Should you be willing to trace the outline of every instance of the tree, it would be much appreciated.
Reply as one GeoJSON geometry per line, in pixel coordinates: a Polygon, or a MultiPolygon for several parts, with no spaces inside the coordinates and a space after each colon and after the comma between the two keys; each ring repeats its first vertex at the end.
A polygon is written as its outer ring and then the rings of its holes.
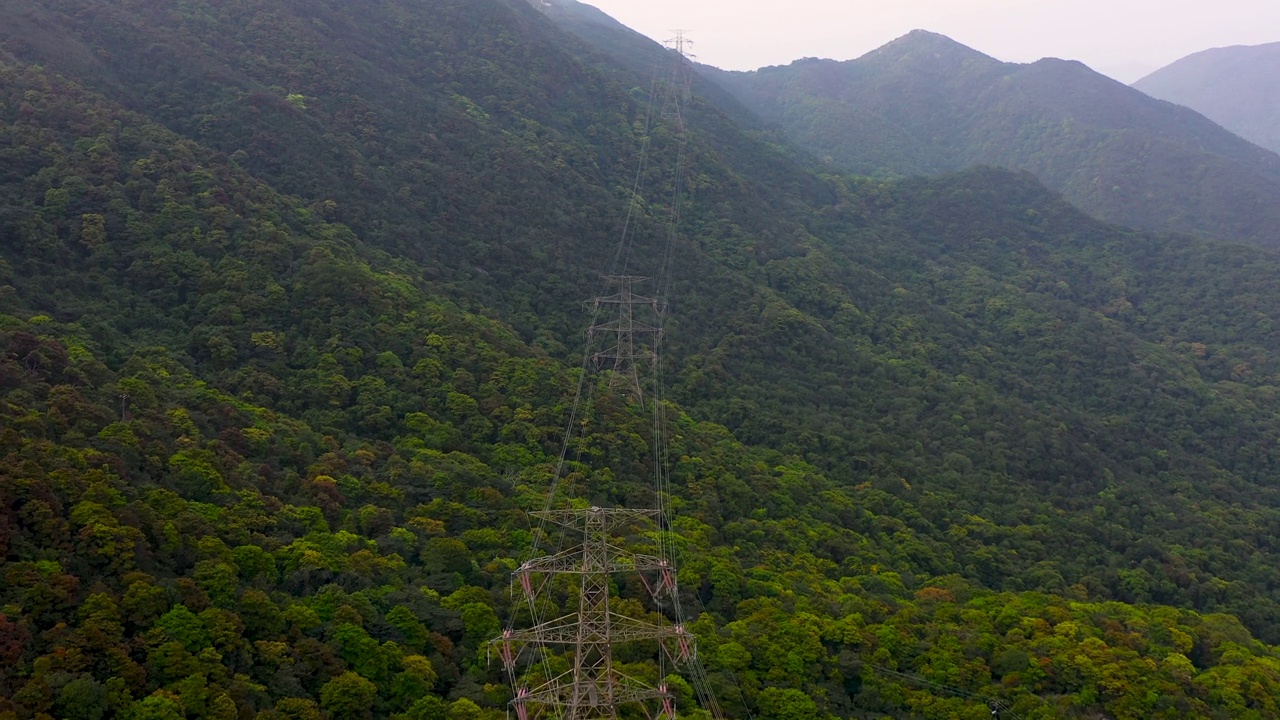
{"type": "Polygon", "coordinates": [[[414,702],[403,716],[407,720],[447,720],[449,705],[445,700],[433,695],[425,695],[414,702]]]}
{"type": "Polygon", "coordinates": [[[162,691],[156,693],[135,703],[130,709],[129,720],[184,720],[185,716],[180,703],[169,694],[162,691]]]}
{"type": "Polygon", "coordinates": [[[429,660],[421,655],[409,655],[401,659],[402,671],[393,678],[391,686],[391,699],[394,706],[401,709],[410,708],[419,698],[429,695],[434,689],[437,679],[437,675],[429,660]]]}
{"type": "Polygon", "coordinates": [[[177,641],[167,641],[155,648],[149,653],[147,662],[148,670],[148,677],[160,683],[165,684],[188,676],[199,671],[200,667],[196,657],[177,641]]]}
{"type": "Polygon", "coordinates": [[[460,698],[449,704],[446,713],[447,720],[483,720],[486,712],[473,701],[466,698],[460,698]]]}
{"type": "Polygon", "coordinates": [[[162,631],[170,638],[178,642],[190,652],[196,652],[210,645],[210,640],[207,630],[200,617],[190,611],[185,605],[178,604],[156,622],[156,628],[162,631]]]}
{"type": "Polygon", "coordinates": [[[121,642],[123,631],[119,610],[116,604],[107,594],[95,593],[85,600],[79,611],[81,620],[80,631],[89,646],[100,652],[121,642]]]}
{"type": "Polygon", "coordinates": [[[167,594],[163,588],[154,584],[154,578],[140,574],[140,578],[130,583],[121,602],[121,608],[127,621],[140,628],[147,628],[162,614],[167,611],[168,603],[167,594]]]}
{"type": "Polygon", "coordinates": [[[813,699],[803,692],[792,688],[767,688],[760,693],[757,700],[760,711],[759,717],[763,720],[817,720],[820,716],[817,706],[813,699]]]}
{"type": "Polygon", "coordinates": [[[0,663],[7,666],[15,664],[21,657],[25,646],[30,640],[30,636],[26,629],[11,620],[4,614],[0,612],[0,663]]]}
{"type": "Polygon", "coordinates": [[[430,632],[414,614],[411,610],[403,605],[397,605],[386,613],[385,620],[400,632],[408,646],[419,651],[425,649],[430,637],[430,632]]]}
{"type": "Polygon", "coordinates": [[[323,720],[323,714],[314,701],[302,698],[282,698],[275,703],[275,709],[280,716],[286,720],[323,720]]]}
{"type": "Polygon", "coordinates": [[[72,680],[62,687],[58,694],[55,706],[59,711],[59,717],[69,720],[99,720],[107,711],[108,701],[106,688],[91,677],[82,676],[72,680]]]}
{"type": "Polygon", "coordinates": [[[255,639],[270,639],[278,635],[284,627],[284,617],[277,605],[273,602],[267,594],[259,590],[251,589],[245,591],[241,596],[237,608],[239,617],[244,624],[248,637],[255,639]]]}
{"type": "Polygon", "coordinates": [[[372,638],[363,628],[351,623],[341,623],[334,631],[332,640],[339,650],[343,659],[349,667],[365,676],[381,681],[386,679],[386,660],[377,641],[372,638]]]}
{"type": "Polygon", "coordinates": [[[377,696],[377,688],[375,684],[355,672],[348,671],[326,683],[321,690],[321,704],[325,711],[335,720],[360,720],[372,716],[374,702],[377,696]]]}

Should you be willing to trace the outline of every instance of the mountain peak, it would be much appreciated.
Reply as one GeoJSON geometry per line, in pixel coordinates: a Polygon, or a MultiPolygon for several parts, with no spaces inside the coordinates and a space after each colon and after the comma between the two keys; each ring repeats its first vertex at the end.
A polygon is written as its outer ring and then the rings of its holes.
{"type": "Polygon", "coordinates": [[[859,60],[901,61],[905,60],[930,61],[943,60],[949,62],[981,59],[995,61],[993,58],[941,34],[921,29],[916,29],[862,56],[859,60]]]}

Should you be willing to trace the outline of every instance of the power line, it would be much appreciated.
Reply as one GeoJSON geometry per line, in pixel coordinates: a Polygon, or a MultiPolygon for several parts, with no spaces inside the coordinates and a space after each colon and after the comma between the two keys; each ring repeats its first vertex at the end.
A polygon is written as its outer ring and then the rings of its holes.
{"type": "Polygon", "coordinates": [[[872,669],[881,674],[892,676],[960,696],[984,702],[992,710],[992,717],[1013,720],[1022,720],[1005,701],[969,691],[965,689],[936,682],[919,675],[904,672],[877,665],[869,665],[872,669]]]}

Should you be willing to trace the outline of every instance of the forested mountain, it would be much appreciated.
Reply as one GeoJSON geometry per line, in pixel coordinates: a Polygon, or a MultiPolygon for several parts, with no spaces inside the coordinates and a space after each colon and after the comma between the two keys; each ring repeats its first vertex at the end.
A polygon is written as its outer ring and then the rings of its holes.
{"type": "Polygon", "coordinates": [[[855,60],[845,62],[811,59],[750,72],[725,72],[704,68],[750,108],[779,126],[802,147],[846,170],[872,177],[954,172],[978,164],[1027,171],[1085,211],[1108,221],[1147,229],[1196,233],[1272,246],[1280,245],[1280,157],[1238,138],[1192,111],[1149,98],[1076,62],[1048,58],[1026,65],[1000,62],[938,34],[915,31],[855,60]]]}
{"type": "Polygon", "coordinates": [[[1253,46],[1237,46],[1209,49],[1183,58],[1135,82],[1132,86],[1153,97],[1189,107],[1242,137],[1274,152],[1280,152],[1280,42],[1253,46]]]}
{"type": "MultiPolygon", "coordinates": [[[[567,423],[586,317],[578,311],[616,251],[642,147],[648,147],[629,270],[652,268],[671,193],[675,126],[661,118],[645,137],[652,78],[579,42],[525,0],[400,0],[351,11],[349,2],[43,2],[0,6],[0,660],[0,718],[501,718],[508,696],[484,645],[513,611],[508,575],[530,542],[524,510],[540,507],[567,423]]],[[[688,105],[687,184],[665,353],[682,585],[712,683],[734,718],[990,717],[983,696],[1002,700],[1021,717],[1280,718],[1280,489],[1276,485],[1280,350],[1280,258],[1248,247],[1124,230],[1089,219],[1027,175],[986,169],[935,179],[886,182],[826,175],[695,92],[688,105]]],[[[615,504],[645,497],[648,418],[593,378],[568,476],[592,502],[615,504]]],[[[628,657],[633,673],[656,680],[657,666],[628,657]]],[[[679,683],[683,715],[705,718],[679,683]]],[[[640,587],[617,590],[642,612],[640,587]]]]}
{"type": "MultiPolygon", "coordinates": [[[[628,71],[632,79],[651,79],[665,62],[667,44],[674,44],[676,34],[683,31],[673,30],[666,44],[661,44],[632,30],[593,6],[574,0],[527,0],[559,27],[568,31],[585,42],[581,47],[572,46],[568,48],[589,60],[591,56],[604,57],[607,65],[621,67],[628,71]]],[[[693,73],[689,79],[692,90],[703,100],[734,120],[739,129],[758,132],[765,128],[761,118],[749,109],[715,79],[714,73],[693,73]]],[[[688,37],[687,51],[695,58],[696,45],[688,37]]]]}

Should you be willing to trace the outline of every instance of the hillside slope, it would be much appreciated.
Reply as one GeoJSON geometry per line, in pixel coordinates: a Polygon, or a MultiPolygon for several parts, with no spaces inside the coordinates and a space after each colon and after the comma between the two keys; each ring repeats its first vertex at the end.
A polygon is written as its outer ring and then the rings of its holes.
{"type": "MultiPolygon", "coordinates": [[[[500,670],[483,662],[485,642],[512,612],[508,576],[530,539],[521,510],[540,505],[568,418],[584,316],[574,311],[614,254],[643,138],[650,138],[629,270],[652,268],[670,196],[674,125],[662,118],[644,134],[648,83],[588,52],[523,2],[433,0],[349,16],[339,4],[47,3],[5,7],[2,27],[24,27],[23,41],[7,41],[0,94],[0,356],[1,714],[103,717],[502,717],[500,670]],[[451,52],[422,59],[426,43],[453,43],[451,52]]],[[[892,674],[899,671],[1009,703],[1024,718],[1097,712],[1127,718],[1275,716],[1279,680],[1280,592],[1276,378],[1280,376],[1280,261],[1261,250],[1123,231],[1087,218],[1027,176],[992,170],[894,184],[818,175],[695,96],[689,107],[688,195],[671,286],[667,377],[683,588],[713,681],[735,717],[989,717],[984,701],[892,674]]],[[[593,503],[645,499],[648,417],[593,380],[569,474],[593,503]]],[[[634,672],[656,680],[657,666],[636,660],[634,672]]],[[[619,587],[627,602],[642,603],[643,588],[619,587]]]]}
{"type": "Polygon", "coordinates": [[[1280,84],[1280,42],[1262,45],[1215,48],[1190,55],[1152,73],[1134,83],[1133,87],[1153,97],[1186,106],[1200,113],[1234,133],[1273,152],[1280,152],[1280,84]]]}
{"type": "Polygon", "coordinates": [[[1249,144],[1193,112],[1148,97],[1075,63],[1050,58],[1026,65],[1003,63],[939,35],[917,31],[848,63],[813,59],[747,73],[710,72],[752,109],[777,124],[807,150],[849,171],[869,175],[936,174],[984,164],[1028,171],[1082,209],[1107,221],[1154,230],[1190,232],[1272,246],[1280,241],[1273,228],[1280,217],[1280,156],[1249,144]]]}

